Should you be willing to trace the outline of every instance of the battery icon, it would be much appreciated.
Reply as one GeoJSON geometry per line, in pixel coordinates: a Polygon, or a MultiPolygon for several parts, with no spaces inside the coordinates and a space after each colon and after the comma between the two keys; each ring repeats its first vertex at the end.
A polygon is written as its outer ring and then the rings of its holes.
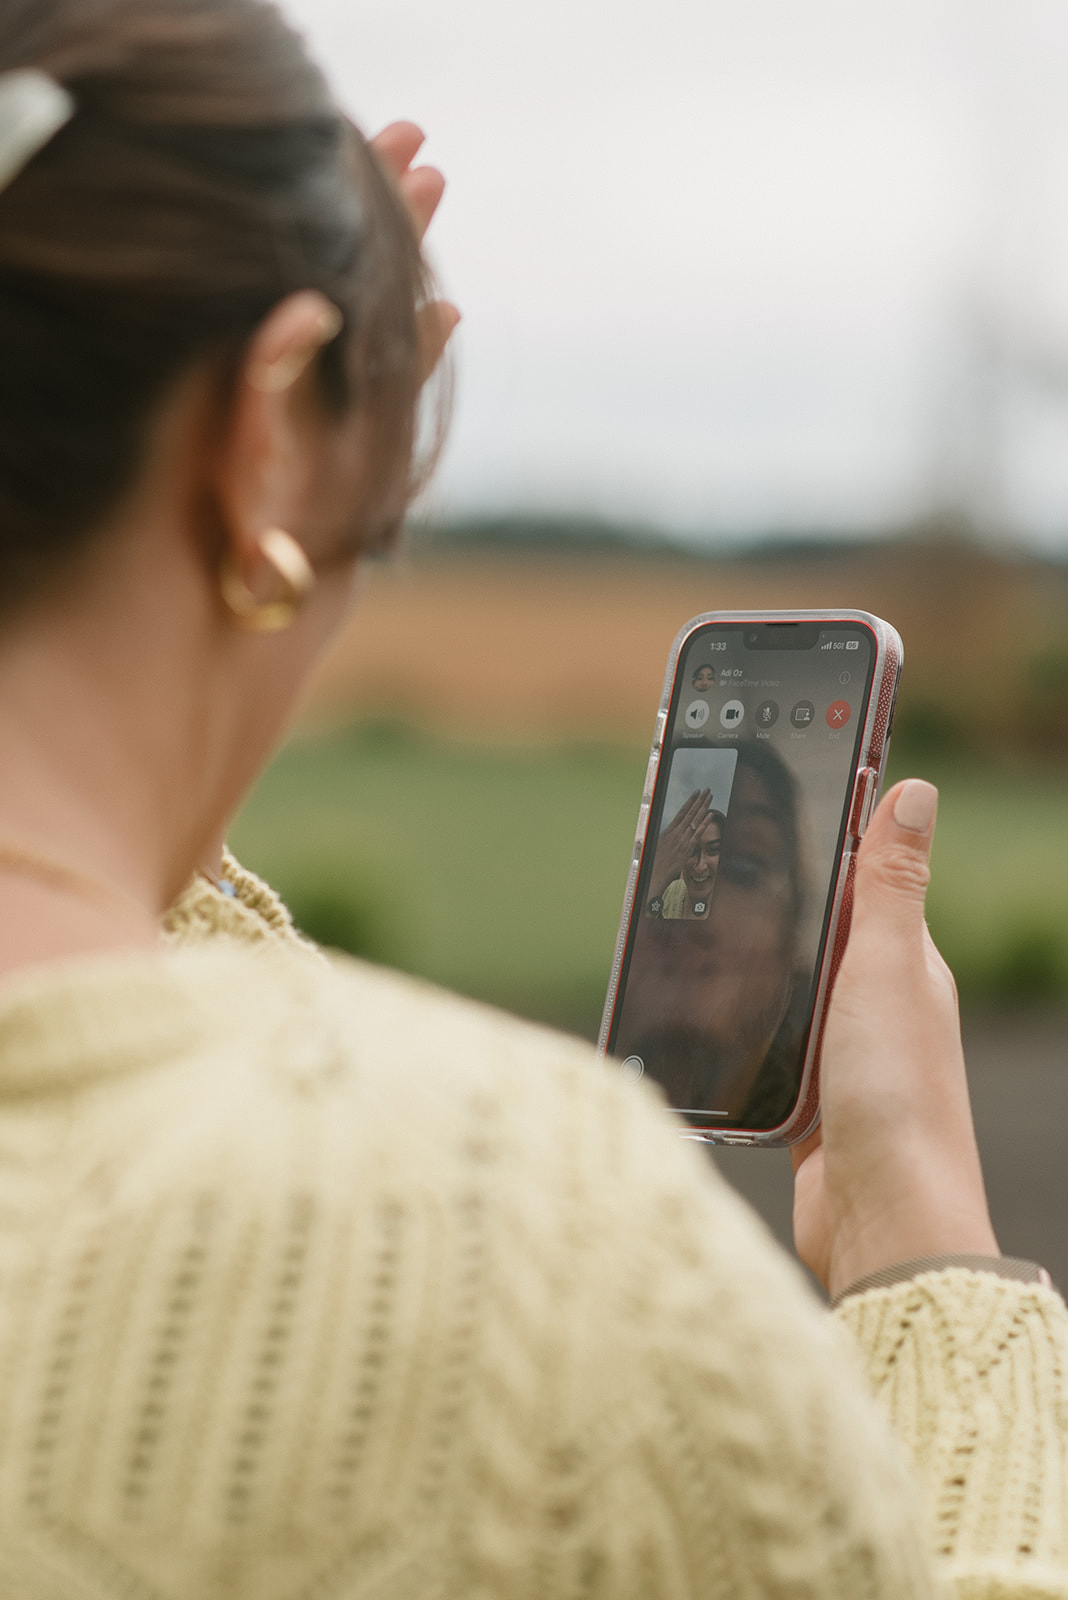
{"type": "Polygon", "coordinates": [[[847,640],[845,644],[846,650],[855,650],[859,648],[859,640],[847,640]]]}

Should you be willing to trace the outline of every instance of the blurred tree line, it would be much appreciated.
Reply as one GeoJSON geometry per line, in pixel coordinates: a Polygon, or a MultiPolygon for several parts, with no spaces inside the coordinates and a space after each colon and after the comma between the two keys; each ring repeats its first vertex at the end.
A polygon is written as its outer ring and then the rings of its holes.
{"type": "Polygon", "coordinates": [[[707,566],[710,589],[724,591],[729,604],[778,603],[782,608],[860,606],[893,622],[906,643],[906,668],[895,728],[895,744],[921,758],[1068,761],[1068,559],[1043,558],[1020,549],[980,542],[960,520],[934,519],[881,536],[853,539],[818,532],[781,534],[743,541],[679,539],[640,523],[525,513],[467,518],[416,531],[416,546],[441,558],[536,559],[644,567],[653,583],[657,568],[707,566]],[[737,600],[748,589],[753,600],[737,600]]]}

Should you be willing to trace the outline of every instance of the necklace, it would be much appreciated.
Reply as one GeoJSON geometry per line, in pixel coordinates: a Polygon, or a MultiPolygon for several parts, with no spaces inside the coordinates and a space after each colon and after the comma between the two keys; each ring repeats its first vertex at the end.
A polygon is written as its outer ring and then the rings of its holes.
{"type": "Polygon", "coordinates": [[[71,893],[96,902],[113,913],[118,904],[129,910],[135,908],[142,917],[145,909],[133,895],[64,861],[16,841],[0,839],[0,869],[35,878],[63,892],[71,893]]]}

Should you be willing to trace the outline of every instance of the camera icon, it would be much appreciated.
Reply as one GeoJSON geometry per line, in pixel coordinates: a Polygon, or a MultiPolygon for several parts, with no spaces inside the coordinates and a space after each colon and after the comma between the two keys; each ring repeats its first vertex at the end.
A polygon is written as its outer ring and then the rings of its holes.
{"type": "Polygon", "coordinates": [[[730,700],[723,705],[720,711],[720,723],[726,729],[734,729],[740,725],[744,717],[744,705],[738,700],[730,700]]]}

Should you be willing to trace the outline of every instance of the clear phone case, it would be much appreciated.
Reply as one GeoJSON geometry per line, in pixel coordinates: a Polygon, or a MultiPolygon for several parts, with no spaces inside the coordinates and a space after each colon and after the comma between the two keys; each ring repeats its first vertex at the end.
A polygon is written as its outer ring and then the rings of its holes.
{"type": "Polygon", "coordinates": [[[599,1050],[605,1055],[620,994],[620,977],[636,914],[636,893],[641,876],[653,799],[667,742],[668,723],[682,655],[695,631],[711,623],[856,623],[869,629],[875,640],[874,666],[852,773],[844,842],[836,863],[827,924],[814,984],[814,999],[797,1094],[791,1112],[773,1128],[686,1128],[687,1135],[715,1143],[772,1147],[796,1143],[812,1132],[819,1122],[819,1062],[828,1002],[848,937],[856,862],[856,848],[881,790],[889,742],[889,735],[903,660],[903,644],[895,629],[883,620],[862,610],[739,611],[707,612],[693,618],[681,628],[671,647],[640,804],[637,828],[599,1040],[599,1050]]]}

